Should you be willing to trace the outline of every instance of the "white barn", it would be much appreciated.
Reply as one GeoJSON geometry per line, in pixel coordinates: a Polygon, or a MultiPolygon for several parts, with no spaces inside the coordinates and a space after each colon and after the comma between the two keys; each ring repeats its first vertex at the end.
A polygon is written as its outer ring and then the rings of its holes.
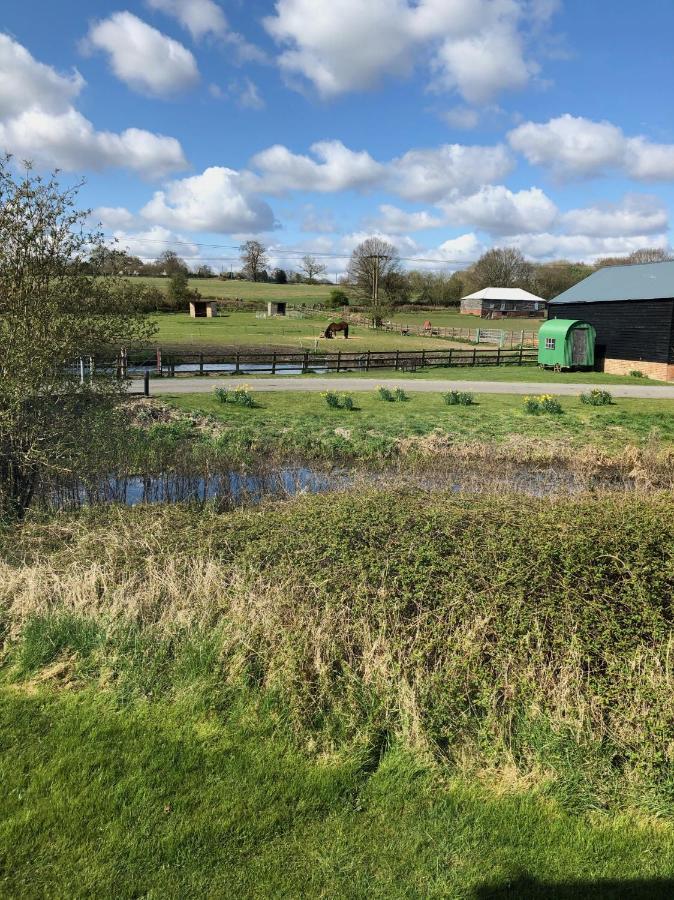
{"type": "Polygon", "coordinates": [[[545,317],[547,303],[545,299],[520,288],[493,288],[489,287],[461,298],[461,313],[473,315],[488,319],[494,319],[508,317],[545,317]]]}

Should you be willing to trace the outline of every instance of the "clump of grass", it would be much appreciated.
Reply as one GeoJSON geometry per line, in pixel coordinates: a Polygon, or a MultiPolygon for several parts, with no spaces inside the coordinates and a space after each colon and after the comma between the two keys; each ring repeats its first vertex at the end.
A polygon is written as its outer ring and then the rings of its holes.
{"type": "Polygon", "coordinates": [[[248,408],[254,408],[256,405],[248,386],[242,385],[235,388],[220,387],[216,387],[213,392],[217,400],[221,403],[229,403],[248,408]]]}
{"type": "Polygon", "coordinates": [[[398,387],[393,390],[385,386],[382,385],[377,388],[377,392],[379,399],[388,402],[404,402],[409,400],[409,397],[402,388],[398,387]]]}
{"type": "Polygon", "coordinates": [[[454,390],[450,390],[442,395],[446,405],[456,405],[469,406],[474,404],[474,395],[469,392],[465,392],[454,390]]]}
{"type": "Polygon", "coordinates": [[[613,404],[613,398],[610,392],[599,388],[595,388],[588,392],[581,393],[580,398],[582,404],[594,406],[604,406],[613,404]]]}
{"type": "Polygon", "coordinates": [[[534,396],[526,396],[524,399],[524,405],[526,412],[534,415],[543,414],[559,415],[564,411],[559,400],[552,395],[545,394],[534,396]]]}
{"type": "Polygon", "coordinates": [[[340,394],[333,391],[328,391],[323,395],[329,407],[335,409],[344,409],[350,411],[354,410],[356,407],[352,396],[346,393],[340,394]]]}

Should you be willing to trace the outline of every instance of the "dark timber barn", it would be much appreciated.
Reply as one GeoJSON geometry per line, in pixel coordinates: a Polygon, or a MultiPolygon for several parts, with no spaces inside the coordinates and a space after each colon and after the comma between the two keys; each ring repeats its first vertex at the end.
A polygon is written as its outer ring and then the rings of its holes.
{"type": "Polygon", "coordinates": [[[636,265],[612,266],[601,269],[550,301],[548,308],[548,318],[573,319],[591,324],[596,330],[595,362],[597,368],[613,374],[626,374],[637,370],[650,377],[663,380],[674,380],[674,262],[661,262],[636,265]]]}

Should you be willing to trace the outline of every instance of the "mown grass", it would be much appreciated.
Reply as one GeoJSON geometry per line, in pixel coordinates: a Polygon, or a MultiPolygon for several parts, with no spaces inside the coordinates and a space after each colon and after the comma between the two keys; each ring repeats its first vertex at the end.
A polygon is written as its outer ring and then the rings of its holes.
{"type": "MultiPolygon", "coordinates": [[[[607,384],[656,385],[664,383],[644,377],[624,376],[592,371],[572,371],[556,372],[533,365],[520,365],[486,366],[439,367],[425,368],[414,372],[400,371],[393,369],[372,369],[337,373],[331,371],[328,377],[351,378],[368,378],[426,380],[479,381],[524,382],[555,384],[607,384]]],[[[288,384],[291,391],[294,377],[310,378],[315,377],[325,377],[325,375],[306,374],[301,376],[288,376],[288,384]]],[[[253,376],[259,378],[272,377],[268,375],[253,376]]]]}
{"type": "Polygon", "coordinates": [[[330,409],[321,394],[296,392],[254,392],[255,409],[238,409],[220,404],[212,394],[162,396],[164,401],[186,414],[194,413],[211,417],[217,435],[212,439],[222,456],[239,459],[272,455],[305,458],[380,460],[423,450],[422,441],[433,436],[447,453],[465,443],[504,444],[514,441],[547,442],[561,448],[599,447],[603,452],[623,453],[626,445],[668,447],[674,440],[674,401],[618,398],[613,406],[589,407],[575,397],[561,397],[562,416],[528,416],[521,396],[476,394],[476,404],[469,407],[446,406],[440,393],[410,393],[408,402],[397,404],[382,403],[375,391],[354,393],[355,411],[330,409]]]}
{"type": "MultiPolygon", "coordinates": [[[[331,285],[279,285],[267,283],[256,283],[236,280],[206,279],[193,278],[188,280],[189,290],[197,290],[205,297],[234,300],[238,299],[248,302],[259,302],[261,306],[271,300],[283,301],[310,306],[323,304],[335,286],[331,285]]],[[[136,276],[129,279],[132,283],[149,285],[164,291],[168,290],[169,278],[136,276]]]]}
{"type": "Polygon", "coordinates": [[[371,329],[357,325],[350,326],[348,341],[341,338],[326,340],[320,337],[329,322],[340,318],[339,310],[334,315],[312,316],[304,318],[283,317],[257,318],[254,312],[232,312],[226,311],[212,319],[195,319],[184,313],[157,313],[152,316],[158,327],[152,342],[165,348],[237,348],[282,349],[336,351],[354,353],[367,350],[387,350],[448,349],[452,346],[465,346],[444,339],[410,335],[406,336],[371,329]]]}
{"type": "Polygon", "coordinates": [[[590,819],[570,815],[523,784],[498,792],[471,779],[442,776],[421,757],[391,746],[374,764],[354,756],[315,757],[299,750],[280,721],[278,710],[252,696],[239,695],[217,709],[194,709],[194,704],[158,702],[119,703],[114,691],[0,688],[0,775],[3,784],[0,829],[0,891],[6,897],[327,897],[548,898],[589,895],[584,891],[599,890],[602,897],[663,897],[674,888],[670,861],[674,852],[673,827],[610,814],[590,819]]]}

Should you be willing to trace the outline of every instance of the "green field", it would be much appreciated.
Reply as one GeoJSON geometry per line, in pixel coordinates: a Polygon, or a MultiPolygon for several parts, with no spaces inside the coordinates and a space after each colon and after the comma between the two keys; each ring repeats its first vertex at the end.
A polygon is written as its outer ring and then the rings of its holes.
{"type": "Polygon", "coordinates": [[[350,326],[349,340],[345,340],[340,336],[328,341],[318,338],[328,323],[337,320],[340,316],[309,316],[303,319],[288,317],[257,318],[254,312],[227,312],[212,319],[196,319],[181,313],[159,313],[151,317],[157,322],[158,330],[153,340],[158,345],[165,347],[188,348],[214,348],[219,349],[248,347],[305,350],[339,350],[353,352],[361,350],[384,350],[447,349],[452,346],[468,346],[442,339],[419,336],[391,334],[356,325],[350,326]]]}
{"type": "Polygon", "coordinates": [[[0,529],[0,609],[3,624],[0,680],[0,894],[4,897],[345,897],[545,900],[666,898],[674,892],[674,826],[670,654],[674,503],[671,492],[579,497],[466,496],[394,488],[311,497],[219,515],[212,506],[101,507],[67,515],[30,517],[20,529],[0,529]]]}
{"type": "MultiPolygon", "coordinates": [[[[223,280],[218,278],[208,279],[190,278],[189,283],[190,290],[197,290],[205,297],[233,300],[238,299],[248,302],[266,303],[270,300],[277,300],[310,306],[319,305],[325,302],[335,285],[280,285],[268,283],[256,283],[239,280],[223,280]]],[[[147,284],[167,292],[169,282],[169,278],[136,276],[130,279],[134,283],[147,284]]]]}
{"type": "Polygon", "coordinates": [[[433,326],[472,329],[480,328],[490,330],[503,330],[507,332],[537,332],[544,320],[540,318],[511,318],[495,320],[487,320],[474,316],[461,314],[457,309],[446,309],[438,308],[438,310],[415,311],[399,310],[395,311],[391,318],[395,323],[407,324],[417,327],[423,326],[424,322],[430,321],[433,326]]]}
{"type": "Polygon", "coordinates": [[[375,461],[396,455],[401,440],[413,439],[408,451],[414,451],[414,442],[439,434],[445,437],[439,443],[440,452],[449,450],[446,443],[505,443],[513,439],[532,442],[544,441],[567,453],[576,448],[592,446],[604,452],[621,453],[628,444],[646,447],[671,446],[674,441],[674,400],[617,399],[612,406],[596,407],[583,405],[578,398],[561,397],[562,415],[531,415],[525,411],[523,397],[476,393],[474,406],[447,406],[439,393],[410,393],[406,402],[384,402],[373,392],[353,394],[356,410],[329,409],[323,396],[317,393],[283,392],[256,393],[251,382],[252,391],[257,407],[249,409],[221,403],[211,394],[163,396],[162,400],[187,413],[195,412],[209,416],[219,424],[217,441],[220,452],[234,459],[280,453],[284,456],[370,459],[375,461]]]}

